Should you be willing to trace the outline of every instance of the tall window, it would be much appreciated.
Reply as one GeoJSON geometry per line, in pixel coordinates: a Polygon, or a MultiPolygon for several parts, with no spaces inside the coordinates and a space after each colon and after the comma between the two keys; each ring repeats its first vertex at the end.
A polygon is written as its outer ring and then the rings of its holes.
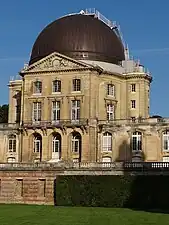
{"type": "Polygon", "coordinates": [[[53,153],[59,153],[61,149],[61,139],[60,135],[57,134],[53,136],[53,150],[52,148],[53,153]]]}
{"type": "Polygon", "coordinates": [[[81,89],[81,80],[79,79],[73,79],[73,91],[80,91],[81,89]]]}
{"type": "Polygon", "coordinates": [[[142,136],[141,132],[134,132],[132,135],[132,150],[135,151],[142,151],[142,136]]]}
{"type": "Polygon", "coordinates": [[[53,90],[53,93],[55,93],[59,92],[60,94],[61,90],[61,81],[59,80],[54,80],[53,83],[53,88],[52,86],[53,90]]]}
{"type": "Polygon", "coordinates": [[[112,84],[108,84],[107,87],[107,95],[112,96],[114,97],[115,95],[115,86],[112,84]]]}
{"type": "Polygon", "coordinates": [[[131,84],[131,92],[136,92],[136,84],[131,84]]]}
{"type": "Polygon", "coordinates": [[[107,120],[114,120],[114,105],[112,104],[107,104],[107,120]]]}
{"type": "Polygon", "coordinates": [[[55,133],[53,134],[53,138],[52,153],[52,159],[54,159],[59,160],[61,157],[61,135],[59,133],[55,133]]]}
{"type": "Polygon", "coordinates": [[[35,134],[34,137],[34,152],[36,153],[40,153],[42,148],[42,138],[40,134],[35,134]]]}
{"type": "Polygon", "coordinates": [[[136,100],[131,100],[131,108],[134,109],[136,108],[136,100]]]}
{"type": "Polygon", "coordinates": [[[80,100],[72,100],[71,105],[71,120],[76,121],[78,121],[80,118],[80,100]]]}
{"type": "Polygon", "coordinates": [[[16,135],[10,135],[8,139],[8,151],[11,152],[16,152],[16,135]]]}
{"type": "Polygon", "coordinates": [[[20,122],[21,108],[21,91],[16,91],[15,97],[16,99],[16,115],[15,113],[16,117],[16,121],[17,123],[20,122]]]}
{"type": "Polygon", "coordinates": [[[33,121],[41,121],[41,102],[34,102],[33,105],[33,121]]]}
{"type": "Polygon", "coordinates": [[[81,135],[79,133],[75,132],[72,134],[72,152],[81,154],[81,135]]]}
{"type": "Polygon", "coordinates": [[[163,131],[163,151],[169,151],[169,131],[165,131],[164,133],[163,131]]]}
{"type": "Polygon", "coordinates": [[[60,101],[53,101],[52,104],[52,121],[59,121],[60,119],[60,101]]]}
{"type": "Polygon", "coordinates": [[[105,152],[109,151],[112,151],[112,137],[111,133],[107,132],[103,134],[102,150],[103,151],[107,151],[105,152]]]}
{"type": "Polygon", "coordinates": [[[34,93],[38,94],[42,93],[42,82],[41,81],[37,81],[35,82],[34,83],[34,93]]]}

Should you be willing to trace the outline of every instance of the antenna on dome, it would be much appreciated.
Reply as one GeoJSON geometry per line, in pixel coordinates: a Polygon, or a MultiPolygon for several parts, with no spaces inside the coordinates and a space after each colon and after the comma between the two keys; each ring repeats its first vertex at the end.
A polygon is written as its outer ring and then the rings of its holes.
{"type": "Polygon", "coordinates": [[[128,44],[124,46],[125,48],[125,58],[126,60],[130,60],[130,57],[128,44]]]}

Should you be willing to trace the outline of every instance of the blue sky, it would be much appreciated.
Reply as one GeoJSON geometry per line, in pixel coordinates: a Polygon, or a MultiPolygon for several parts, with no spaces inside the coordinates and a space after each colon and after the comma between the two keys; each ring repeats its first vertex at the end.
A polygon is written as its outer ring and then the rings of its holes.
{"type": "Polygon", "coordinates": [[[82,9],[89,8],[95,8],[112,21],[117,21],[120,25],[124,40],[129,44],[130,52],[136,59],[140,59],[141,63],[150,70],[153,80],[151,87],[151,103],[150,108],[151,114],[158,114],[169,118],[169,102],[168,98],[169,94],[169,70],[169,26],[168,28],[169,15],[168,11],[169,7],[169,0],[158,1],[160,0],[152,1],[145,0],[139,1],[132,0],[122,1],[107,1],[90,0],[80,1],[74,0],[68,1],[46,0],[19,0],[15,1],[11,0],[1,1],[0,14],[0,97],[0,104],[8,103],[8,90],[7,85],[10,77],[17,75],[24,63],[29,61],[32,46],[39,32],[48,24],[59,17],[72,12],[78,12],[82,9]]]}

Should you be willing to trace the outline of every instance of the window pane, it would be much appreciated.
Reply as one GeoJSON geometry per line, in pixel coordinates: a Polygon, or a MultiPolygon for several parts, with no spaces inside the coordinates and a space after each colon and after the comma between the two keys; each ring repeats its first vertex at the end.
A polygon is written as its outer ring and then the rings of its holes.
{"type": "Polygon", "coordinates": [[[53,142],[53,152],[59,152],[60,145],[60,141],[56,139],[54,139],[53,142]]]}
{"type": "Polygon", "coordinates": [[[37,93],[41,93],[42,91],[42,82],[40,81],[36,81],[34,84],[34,92],[37,93]]]}
{"type": "Polygon", "coordinates": [[[108,84],[107,89],[107,94],[111,96],[114,96],[114,89],[115,89],[113,84],[108,84]]]}
{"type": "Polygon", "coordinates": [[[12,150],[12,140],[9,140],[9,150],[12,150]]]}
{"type": "Polygon", "coordinates": [[[80,118],[80,100],[72,100],[72,104],[71,115],[71,119],[74,120],[79,120],[80,118]]]}
{"type": "Polygon", "coordinates": [[[112,135],[108,133],[104,133],[106,134],[103,134],[103,146],[102,147],[103,151],[112,151],[112,135]]]}
{"type": "Polygon", "coordinates": [[[53,92],[61,92],[61,81],[60,80],[57,80],[53,81],[53,92]]]}
{"type": "Polygon", "coordinates": [[[79,79],[73,79],[73,91],[80,91],[81,89],[81,80],[79,79]]]}
{"type": "Polygon", "coordinates": [[[135,151],[137,150],[137,138],[135,137],[133,137],[132,142],[132,150],[135,151]]]}
{"type": "Polygon", "coordinates": [[[41,121],[41,102],[34,102],[33,105],[33,120],[36,121],[41,121]]]}
{"type": "Polygon", "coordinates": [[[13,152],[16,152],[16,140],[13,140],[13,152]]]}
{"type": "Polygon", "coordinates": [[[163,146],[164,150],[169,150],[169,135],[167,134],[163,134],[163,146]]]}

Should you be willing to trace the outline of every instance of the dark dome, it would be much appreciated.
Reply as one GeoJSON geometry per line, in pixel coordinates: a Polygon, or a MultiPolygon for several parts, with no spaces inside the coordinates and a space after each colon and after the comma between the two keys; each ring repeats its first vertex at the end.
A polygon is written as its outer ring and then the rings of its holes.
{"type": "Polygon", "coordinates": [[[93,16],[77,14],[74,15],[66,16],[59,19],[53,22],[46,27],[40,34],[34,44],[29,64],[33,63],[54,52],[58,52],[67,56],[77,59],[94,60],[113,63],[117,64],[124,59],[124,50],[123,45],[120,39],[112,29],[104,23],[93,16]]]}

